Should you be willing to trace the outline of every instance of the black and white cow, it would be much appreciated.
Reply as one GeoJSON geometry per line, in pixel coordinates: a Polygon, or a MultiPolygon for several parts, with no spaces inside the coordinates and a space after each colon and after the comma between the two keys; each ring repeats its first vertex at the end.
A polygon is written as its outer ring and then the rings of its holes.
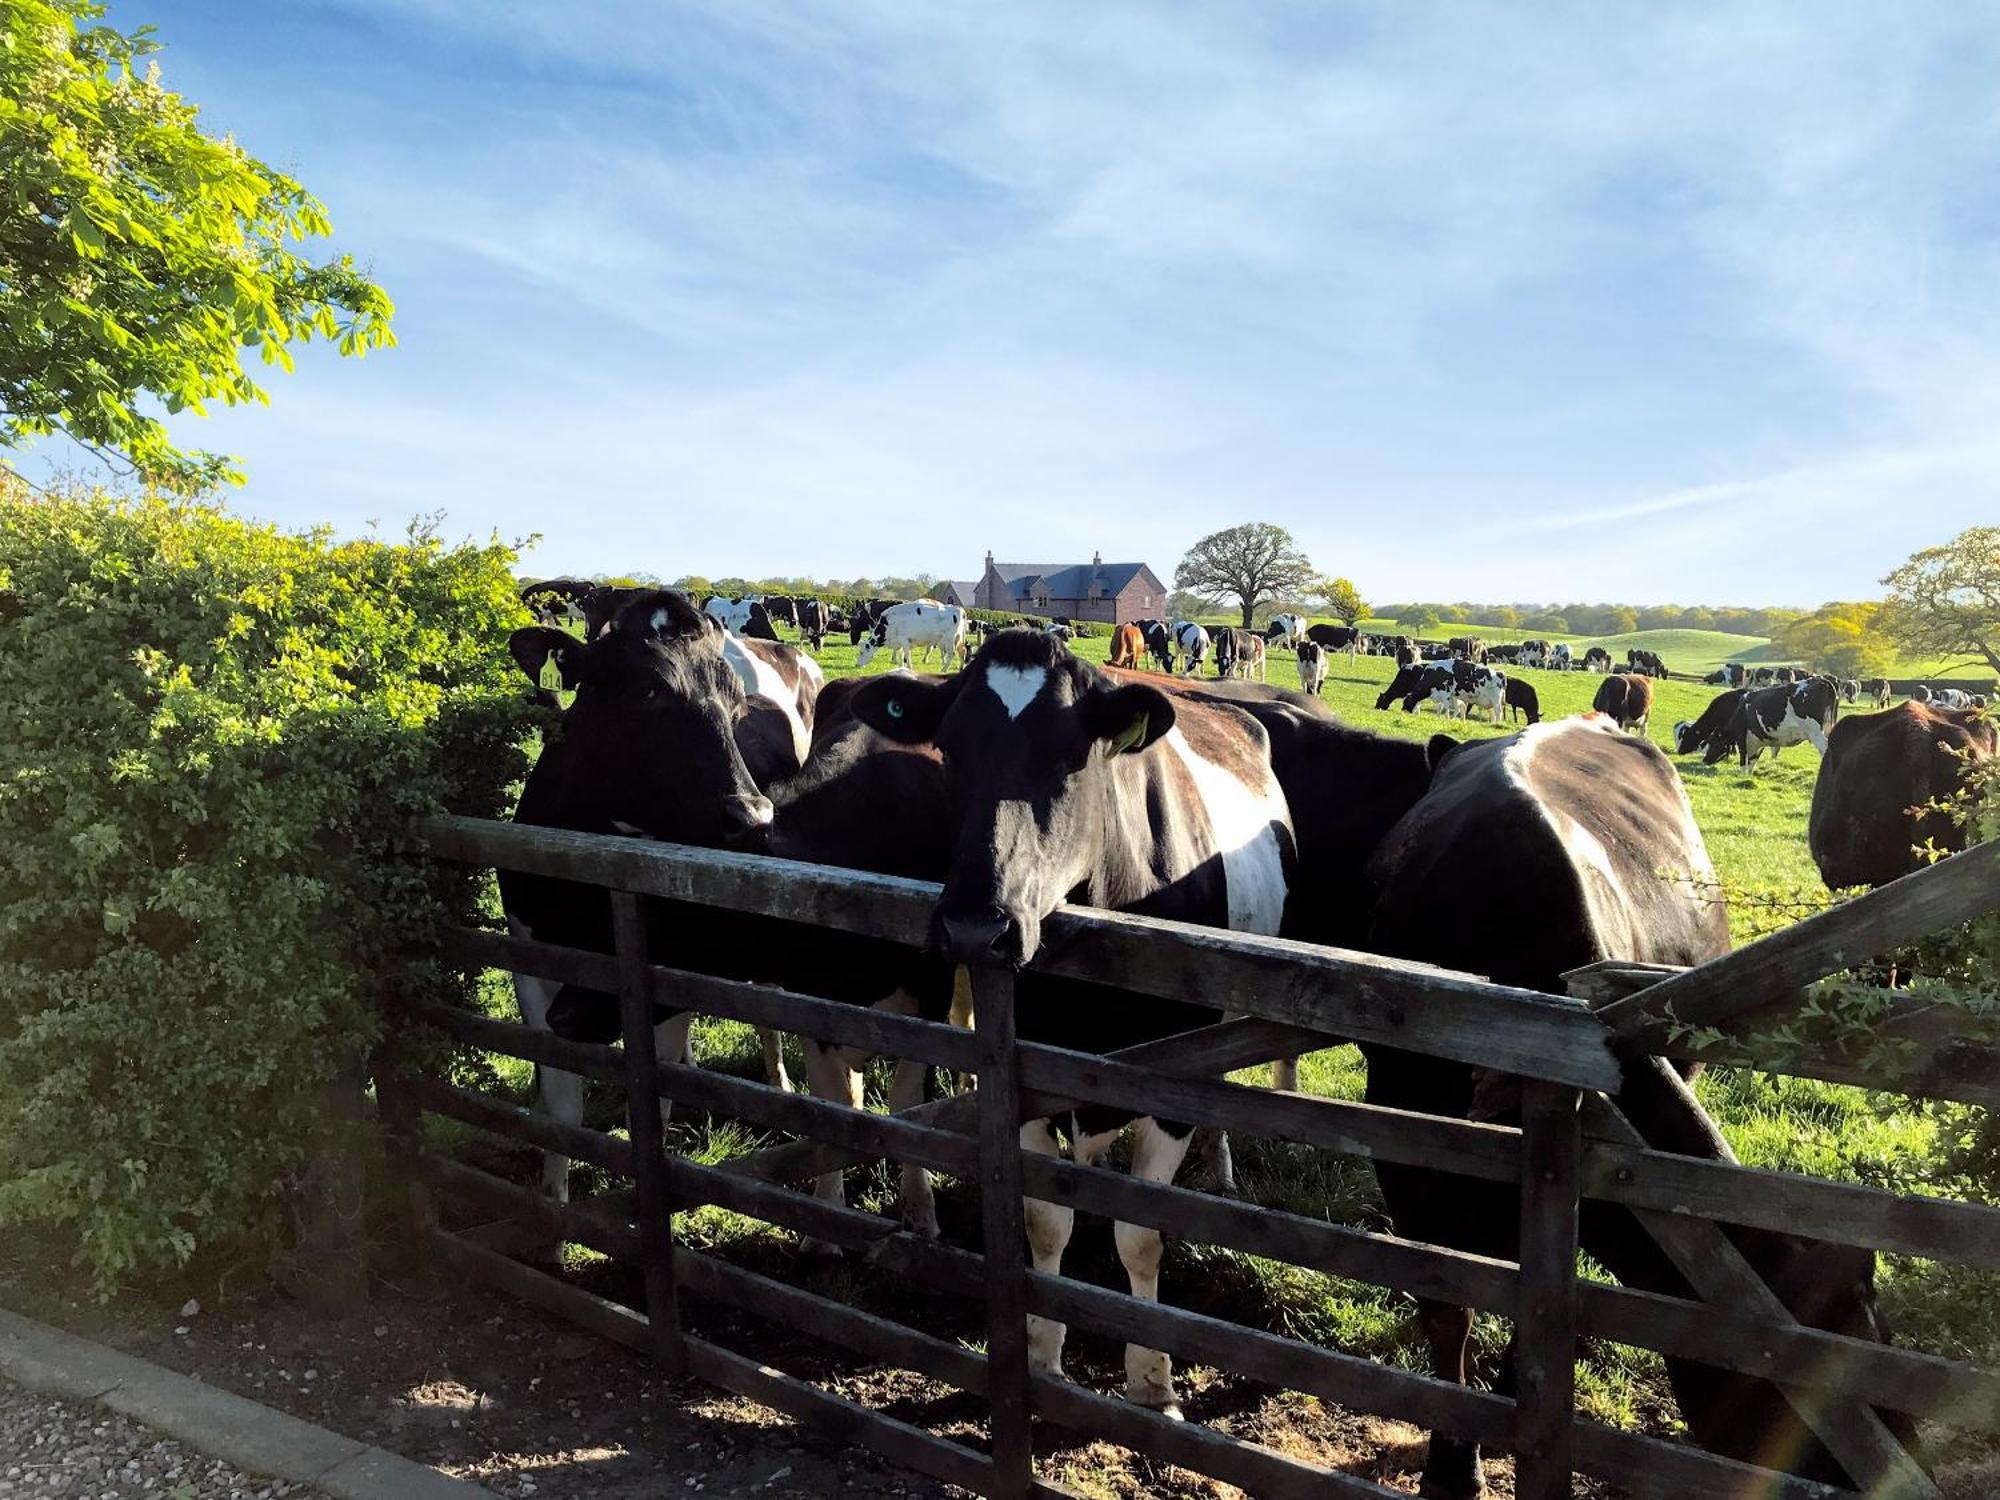
{"type": "Polygon", "coordinates": [[[1931,688],[1929,697],[1926,701],[1936,708],[1958,711],[1962,711],[1975,707],[1974,695],[1965,690],[1945,687],[1946,688],[1931,688]]]}
{"type": "Polygon", "coordinates": [[[892,605],[877,616],[868,639],[860,644],[856,666],[866,668],[878,650],[889,650],[892,659],[909,668],[916,657],[924,651],[934,652],[942,665],[949,666],[956,661],[966,634],[966,615],[963,609],[925,600],[892,605]]]}
{"type": "Polygon", "coordinates": [[[794,602],[794,618],[803,642],[816,652],[823,648],[825,636],[832,627],[829,608],[817,598],[801,598],[794,602]]]}
{"type": "MultiPolygon", "coordinates": [[[[509,651],[533,682],[552,661],[575,698],[527,779],[514,820],[527,825],[646,836],[710,847],[757,847],[768,837],[774,808],[765,790],[796,770],[803,757],[785,723],[797,719],[801,699],[796,693],[774,701],[750,690],[767,684],[759,668],[741,660],[749,652],[678,593],[651,589],[629,603],[597,638],[585,644],[559,628],[535,627],[513,633],[509,651]]],[[[502,908],[515,935],[609,952],[609,908],[599,892],[517,872],[500,873],[502,908]]],[[[538,1069],[540,1104],[553,1117],[573,1124],[581,1119],[582,1084],[577,1075],[538,1069]]],[[[527,1025],[547,1029],[560,987],[532,975],[515,975],[517,1001],[527,1025]]],[[[567,1159],[552,1155],[545,1160],[545,1188],[559,1199],[567,1194],[567,1159]]],[[[677,1059],[686,1051],[686,1024],[662,1039],[662,1057],[677,1059]]],[[[775,1082],[784,1077],[774,1038],[766,1038],[766,1062],[775,1082]]]]}
{"type": "Polygon", "coordinates": [[[1218,627],[1211,635],[1215,653],[1216,677],[1246,679],[1254,673],[1258,681],[1265,680],[1267,655],[1265,640],[1251,631],[1229,627],[1218,627]]]}
{"type": "Polygon", "coordinates": [[[1703,750],[1717,737],[1727,734],[1748,688],[1737,687],[1716,695],[1694,721],[1676,721],[1673,731],[1674,754],[1690,755],[1703,750]]]}
{"type": "Polygon", "coordinates": [[[1574,665],[1573,653],[1570,644],[1566,642],[1558,642],[1550,650],[1549,665],[1552,669],[1560,671],[1570,671],[1574,665]]]}
{"type": "Polygon", "coordinates": [[[1356,627],[1343,625],[1315,624],[1308,627],[1305,632],[1306,637],[1314,641],[1330,652],[1345,651],[1352,657],[1367,649],[1368,637],[1356,627]]]}
{"type": "Polygon", "coordinates": [[[1172,673],[1176,651],[1175,637],[1172,629],[1166,621],[1149,618],[1136,622],[1141,632],[1147,653],[1151,656],[1162,673],[1172,673]]]}
{"type": "MultiPolygon", "coordinates": [[[[1175,692],[1101,672],[1039,633],[1005,632],[991,638],[962,673],[940,686],[889,677],[872,682],[855,697],[856,715],[884,736],[941,750],[958,819],[952,856],[933,924],[945,955],[962,962],[1025,964],[1039,948],[1043,918],[1075,894],[1090,905],[1274,935],[1283,921],[1294,855],[1289,811],[1271,765],[1269,736],[1251,712],[1227,699],[1175,692]]],[[[1017,987],[1017,1027],[1023,1038],[1101,1053],[1213,1022],[1215,1011],[1158,999],[1141,1003],[1042,974],[1017,987]]],[[[1130,1170],[1149,1181],[1171,1181],[1189,1145],[1185,1126],[1139,1119],[1130,1170]]],[[[1127,1396],[1138,1404],[1178,1412],[1170,1358],[1134,1344],[1127,1349],[1127,1396]]],[[[1155,1300],[1162,1243],[1157,1230],[1120,1222],[1114,1234],[1134,1296],[1155,1300]]],[[[1029,1200],[1028,1241],[1037,1270],[1058,1274],[1074,1217],[1068,1206],[1029,1200]]],[[[1069,1128],[1072,1158],[1086,1164],[1101,1160],[1127,1119],[1112,1109],[1080,1109],[1069,1128]]],[[[1030,1357],[1039,1369],[1059,1371],[1065,1327],[1031,1316],[1030,1357]]],[[[1060,1148],[1048,1120],[1036,1120],[1022,1128],[1023,1148],[1053,1156],[1060,1148]]]]}
{"type": "Polygon", "coordinates": [[[903,601],[888,599],[878,599],[867,601],[861,601],[852,606],[847,615],[847,626],[851,644],[859,646],[864,636],[871,633],[881,615],[903,601]]]}
{"type": "Polygon", "coordinates": [[[1862,691],[1879,710],[1888,708],[1892,700],[1892,691],[1890,683],[1885,677],[1866,680],[1862,684],[1862,691]]]}
{"type": "Polygon", "coordinates": [[[1823,756],[1838,713],[1838,691],[1832,677],[1816,676],[1800,682],[1745,690],[1725,730],[1709,738],[1703,762],[1714,765],[1734,751],[1742,768],[1748,771],[1767,749],[1775,759],[1781,748],[1802,742],[1809,743],[1823,756]]]}
{"type": "Polygon", "coordinates": [[[1518,665],[1529,667],[1545,668],[1551,665],[1553,648],[1549,640],[1537,638],[1521,642],[1516,659],[1518,665]]]}
{"type": "Polygon", "coordinates": [[[1169,628],[1170,639],[1182,662],[1182,675],[1192,677],[1206,658],[1210,645],[1209,633],[1201,626],[1192,622],[1176,621],[1169,628]]]}
{"type": "Polygon", "coordinates": [[[1428,703],[1439,713],[1454,712],[1457,696],[1462,692],[1470,692],[1475,684],[1473,664],[1460,658],[1412,664],[1399,669],[1396,675],[1378,697],[1375,707],[1383,711],[1400,699],[1404,712],[1415,712],[1420,704],[1428,703]]]}
{"type": "Polygon", "coordinates": [[[1593,672],[1606,673],[1611,671],[1612,659],[1608,650],[1600,646],[1587,647],[1582,660],[1584,670],[1593,672]]]}
{"type": "Polygon", "coordinates": [[[1323,691],[1328,669],[1326,649],[1316,642],[1307,639],[1300,641],[1297,647],[1297,667],[1301,691],[1317,697],[1323,691]]]}
{"type": "Polygon", "coordinates": [[[1306,638],[1308,622],[1304,616],[1289,612],[1273,614],[1263,634],[1268,645],[1294,648],[1306,638]]]}
{"type": "Polygon", "coordinates": [[[1627,669],[1655,678],[1665,678],[1669,675],[1667,667],[1659,655],[1649,650],[1641,649],[1629,649],[1627,655],[1627,669]]]}
{"type": "MultiPolygon", "coordinates": [[[[1564,972],[1606,958],[1695,966],[1728,951],[1726,909],[1712,898],[1713,869],[1673,767],[1651,743],[1612,732],[1601,718],[1552,721],[1512,737],[1459,744],[1433,738],[1438,764],[1429,789],[1382,841],[1368,867],[1377,892],[1367,949],[1485,975],[1504,983],[1561,994],[1564,972]],[[1485,872],[1507,870],[1497,887],[1485,872]]],[[[1669,1380],[1693,1441],[1704,1449],[1838,1483],[1847,1480],[1772,1385],[1677,1358],[1666,1361],[1669,1380]]],[[[1731,1229],[1730,1239],[1804,1324],[1881,1339],[1873,1310],[1873,1254],[1769,1232],[1731,1229]]],[[[1398,1235],[1502,1259],[1518,1256],[1519,1199],[1512,1186],[1377,1163],[1384,1199],[1398,1235]]],[[[1710,1160],[1733,1161],[1732,1151],[1680,1078],[1658,1058],[1627,1058],[1624,1083],[1612,1099],[1653,1149],[1710,1160]]],[[[1369,1045],[1367,1099],[1371,1105],[1470,1116],[1481,1078],[1468,1066],[1369,1045]]],[[[1660,1295],[1689,1297],[1688,1286],[1626,1209],[1592,1203],[1582,1214],[1582,1246],[1625,1285],[1660,1295]]],[[[1479,1454],[1469,1443],[1433,1436],[1423,1486],[1425,1495],[1467,1500],[1482,1493],[1479,1454]]],[[[1418,1305],[1436,1375],[1463,1383],[1471,1311],[1426,1300],[1418,1305]]],[[[1301,849],[1311,846],[1305,810],[1299,811],[1301,849]]]]}

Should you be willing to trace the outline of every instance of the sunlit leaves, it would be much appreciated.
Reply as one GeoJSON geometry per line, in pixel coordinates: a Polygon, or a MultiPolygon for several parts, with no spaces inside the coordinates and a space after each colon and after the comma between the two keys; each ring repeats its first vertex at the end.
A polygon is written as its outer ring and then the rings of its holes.
{"type": "Polygon", "coordinates": [[[197,111],[140,62],[155,46],[146,30],[127,35],[99,23],[103,7],[89,0],[5,0],[0,5],[0,443],[18,443],[58,430],[126,460],[149,479],[184,490],[238,477],[226,457],[177,447],[152,405],[171,413],[267,399],[241,356],[254,345],[262,365],[293,369],[292,345],[318,338],[353,356],[392,343],[390,299],[346,257],[318,264],[293,247],[331,232],[325,210],[299,183],[199,128],[197,111]]]}

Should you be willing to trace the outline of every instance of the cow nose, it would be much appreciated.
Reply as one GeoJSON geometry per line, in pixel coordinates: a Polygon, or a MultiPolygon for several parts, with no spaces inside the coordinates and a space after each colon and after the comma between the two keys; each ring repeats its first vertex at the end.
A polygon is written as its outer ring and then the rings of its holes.
{"type": "Polygon", "coordinates": [[[773,805],[768,798],[759,795],[730,797],[723,802],[722,817],[725,841],[733,846],[759,846],[768,839],[774,817],[773,805]]]}
{"type": "Polygon", "coordinates": [[[964,963],[1018,962],[1020,954],[1020,931],[1014,920],[999,907],[989,907],[966,913],[939,913],[937,920],[937,934],[940,946],[949,958],[964,963]]]}

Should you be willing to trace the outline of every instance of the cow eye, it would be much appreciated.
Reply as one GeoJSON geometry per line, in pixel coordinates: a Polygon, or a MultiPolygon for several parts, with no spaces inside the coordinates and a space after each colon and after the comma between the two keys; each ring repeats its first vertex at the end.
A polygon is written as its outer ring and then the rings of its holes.
{"type": "Polygon", "coordinates": [[[889,699],[885,706],[885,710],[888,716],[893,719],[901,719],[904,715],[904,709],[900,699],[889,699]]]}

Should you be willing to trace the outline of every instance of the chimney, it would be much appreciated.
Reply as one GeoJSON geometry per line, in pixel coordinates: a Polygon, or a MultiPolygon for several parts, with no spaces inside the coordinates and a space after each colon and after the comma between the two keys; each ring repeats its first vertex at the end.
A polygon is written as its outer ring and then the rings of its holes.
{"type": "Polygon", "coordinates": [[[989,570],[992,568],[994,561],[993,555],[989,549],[985,554],[984,565],[985,569],[989,570]]]}
{"type": "Polygon", "coordinates": [[[1094,551],[1093,556],[1093,570],[1100,570],[1102,566],[1101,551],[1094,551]]]}

